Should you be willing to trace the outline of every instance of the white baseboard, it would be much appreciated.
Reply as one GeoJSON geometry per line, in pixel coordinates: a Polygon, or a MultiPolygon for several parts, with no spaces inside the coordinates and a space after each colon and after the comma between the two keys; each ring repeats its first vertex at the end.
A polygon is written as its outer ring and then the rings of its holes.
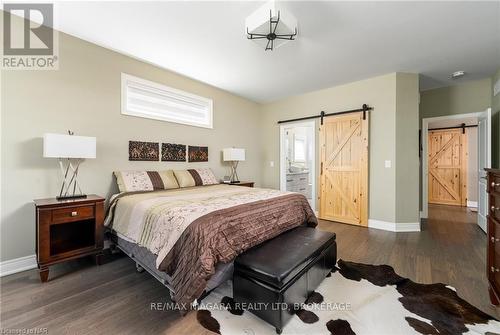
{"type": "Polygon", "coordinates": [[[12,274],[24,271],[33,269],[37,267],[36,255],[31,255],[29,256],[21,257],[19,258],[0,262],[0,277],[6,276],[12,274]]]}
{"type": "Polygon", "coordinates": [[[369,219],[368,222],[368,227],[378,229],[395,232],[419,232],[420,230],[420,223],[417,222],[413,223],[397,223],[378,220],[373,219],[369,219]]]}
{"type": "Polygon", "coordinates": [[[467,207],[477,208],[478,206],[478,202],[476,201],[471,201],[467,200],[467,207]]]}

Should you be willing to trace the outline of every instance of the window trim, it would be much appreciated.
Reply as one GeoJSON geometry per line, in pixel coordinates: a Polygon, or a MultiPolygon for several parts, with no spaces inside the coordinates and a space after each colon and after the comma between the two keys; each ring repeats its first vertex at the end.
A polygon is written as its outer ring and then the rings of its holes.
{"type": "Polygon", "coordinates": [[[156,120],[179,124],[210,129],[213,129],[213,100],[208,98],[204,97],[165,85],[121,72],[121,114],[124,115],[132,116],[156,120]],[[153,88],[166,91],[187,97],[206,102],[209,108],[209,123],[207,124],[195,123],[187,121],[182,121],[165,116],[160,116],[129,110],[127,108],[127,81],[137,82],[136,83],[149,86],[153,88]]]}

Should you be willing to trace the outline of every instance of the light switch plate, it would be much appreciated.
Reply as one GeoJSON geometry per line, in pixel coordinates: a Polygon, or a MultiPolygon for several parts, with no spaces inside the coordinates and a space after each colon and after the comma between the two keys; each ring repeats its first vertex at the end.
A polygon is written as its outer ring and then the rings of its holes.
{"type": "Polygon", "coordinates": [[[385,160],[385,168],[391,168],[391,160],[385,160]]]}
{"type": "Polygon", "coordinates": [[[274,167],[274,161],[270,161],[269,164],[269,165],[271,168],[274,167]]]}

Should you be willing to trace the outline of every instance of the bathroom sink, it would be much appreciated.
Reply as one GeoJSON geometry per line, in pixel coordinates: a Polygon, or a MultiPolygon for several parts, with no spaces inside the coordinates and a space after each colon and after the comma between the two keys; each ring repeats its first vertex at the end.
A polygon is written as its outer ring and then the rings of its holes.
{"type": "Polygon", "coordinates": [[[298,168],[292,168],[294,167],[290,168],[287,172],[289,174],[293,174],[306,173],[310,172],[306,169],[298,168]]]}

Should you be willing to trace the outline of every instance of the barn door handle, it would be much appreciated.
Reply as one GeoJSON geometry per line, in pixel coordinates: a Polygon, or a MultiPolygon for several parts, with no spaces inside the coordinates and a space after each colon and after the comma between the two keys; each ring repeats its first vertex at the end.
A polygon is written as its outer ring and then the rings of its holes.
{"type": "Polygon", "coordinates": [[[500,239],[498,238],[496,238],[492,236],[490,239],[492,243],[495,243],[500,241],[500,239]]]}
{"type": "Polygon", "coordinates": [[[499,187],[500,185],[500,183],[498,183],[492,182],[491,185],[491,187],[499,187]]]}
{"type": "Polygon", "coordinates": [[[491,265],[490,270],[492,273],[499,272],[500,272],[500,270],[499,269],[494,267],[493,265],[492,267],[491,265]]]}
{"type": "Polygon", "coordinates": [[[500,208],[499,207],[491,206],[491,211],[494,212],[499,210],[500,208]]]}

